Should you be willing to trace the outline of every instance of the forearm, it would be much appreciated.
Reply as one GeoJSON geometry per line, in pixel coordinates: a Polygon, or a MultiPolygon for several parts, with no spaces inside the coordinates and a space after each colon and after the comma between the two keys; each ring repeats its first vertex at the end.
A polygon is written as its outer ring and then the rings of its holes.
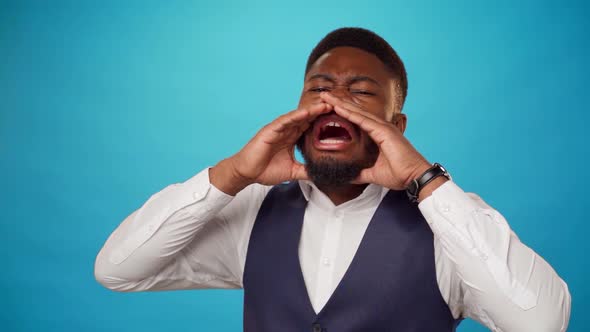
{"type": "Polygon", "coordinates": [[[223,160],[209,170],[210,183],[223,192],[229,195],[234,196],[253,182],[248,180],[236,173],[236,170],[233,164],[233,160],[231,157],[223,160]]]}
{"type": "Polygon", "coordinates": [[[566,285],[549,265],[537,254],[520,242],[501,215],[478,198],[465,193],[451,182],[441,186],[420,203],[420,208],[442,248],[445,258],[461,281],[463,297],[464,315],[480,321],[491,329],[498,328],[502,331],[564,331],[569,320],[570,296],[566,285]]]}
{"type": "Polygon", "coordinates": [[[152,288],[155,283],[148,280],[158,274],[165,273],[164,268],[173,261],[181,250],[186,247],[207,222],[216,216],[223,207],[232,199],[209,184],[208,177],[208,171],[206,170],[183,183],[171,185],[151,196],[149,200],[139,209],[126,218],[120,226],[112,233],[99,253],[95,265],[95,274],[98,281],[109,289],[130,291],[146,290],[152,288]]]}

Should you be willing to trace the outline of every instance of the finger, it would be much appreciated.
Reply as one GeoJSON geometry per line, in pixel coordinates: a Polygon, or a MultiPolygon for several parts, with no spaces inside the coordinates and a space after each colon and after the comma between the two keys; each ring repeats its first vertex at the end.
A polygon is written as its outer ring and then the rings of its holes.
{"type": "Polygon", "coordinates": [[[331,111],[332,106],[322,102],[322,103],[315,104],[308,107],[295,110],[283,115],[275,120],[276,124],[272,128],[274,131],[279,132],[291,127],[298,126],[307,126],[318,116],[324,113],[331,111]]]}
{"type": "Polygon", "coordinates": [[[360,113],[380,123],[387,124],[388,122],[364,110],[358,105],[354,103],[340,98],[328,92],[321,92],[320,97],[328,103],[334,105],[334,107],[342,107],[354,112],[360,113]]]}
{"type": "Polygon", "coordinates": [[[307,116],[306,112],[301,110],[294,110],[276,119],[270,126],[273,131],[278,132],[286,131],[285,130],[299,125],[303,123],[307,116]]]}
{"type": "Polygon", "coordinates": [[[333,111],[333,105],[328,104],[323,102],[319,102],[321,103],[313,104],[305,108],[301,109],[303,112],[307,111],[307,118],[303,121],[300,122],[299,129],[302,133],[308,129],[316,118],[323,114],[329,113],[333,111]]]}
{"type": "Polygon", "coordinates": [[[320,103],[315,103],[298,109],[293,111],[297,116],[307,120],[310,122],[316,117],[324,113],[330,112],[332,110],[333,106],[327,103],[323,102],[318,102],[320,103]]]}
{"type": "Polygon", "coordinates": [[[391,129],[392,126],[377,121],[369,117],[364,114],[357,112],[351,111],[345,108],[339,106],[335,106],[334,109],[336,113],[340,116],[357,125],[365,132],[378,144],[382,143],[385,140],[387,132],[391,129]]]}
{"type": "Polygon", "coordinates": [[[313,104],[304,108],[302,108],[296,111],[298,116],[304,118],[298,118],[298,122],[301,124],[306,125],[306,128],[311,123],[319,116],[323,114],[331,112],[333,110],[333,106],[323,102],[313,104]]]}
{"type": "Polygon", "coordinates": [[[302,134],[312,126],[312,124],[320,115],[328,113],[333,111],[333,106],[323,102],[319,102],[321,103],[313,104],[305,108],[300,109],[303,114],[307,114],[307,117],[303,120],[299,121],[298,129],[300,134],[302,134]]]}
{"type": "Polygon", "coordinates": [[[333,105],[323,102],[319,102],[321,103],[314,104],[306,108],[308,111],[308,115],[307,120],[308,122],[312,122],[319,116],[323,114],[331,112],[333,109],[333,105]]]}

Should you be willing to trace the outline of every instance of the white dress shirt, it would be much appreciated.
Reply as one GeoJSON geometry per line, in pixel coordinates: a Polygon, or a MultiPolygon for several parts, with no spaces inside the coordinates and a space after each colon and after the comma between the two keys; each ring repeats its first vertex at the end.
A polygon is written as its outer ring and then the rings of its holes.
{"type": "MultiPolygon", "coordinates": [[[[208,168],[183,183],[173,184],[153,195],[137,210],[127,217],[108,239],[96,258],[95,273],[97,280],[107,288],[117,291],[136,291],[215,288],[241,288],[249,238],[258,210],[271,187],[256,184],[248,186],[234,197],[227,195],[209,183],[208,168]]],[[[476,195],[463,192],[454,182],[448,180],[418,205],[434,234],[435,262],[438,286],[454,317],[471,317],[494,331],[514,332],[565,331],[569,320],[571,300],[567,285],[543,259],[520,241],[502,216],[476,195]]],[[[324,306],[349,266],[372,216],[388,189],[370,184],[359,197],[337,206],[309,181],[298,181],[307,201],[299,249],[300,263],[310,300],[316,313],[324,306]]]]}

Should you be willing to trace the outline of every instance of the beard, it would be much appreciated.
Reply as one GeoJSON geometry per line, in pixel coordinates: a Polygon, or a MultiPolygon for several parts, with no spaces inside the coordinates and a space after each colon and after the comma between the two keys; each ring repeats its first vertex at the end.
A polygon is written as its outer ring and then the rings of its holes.
{"type": "Polygon", "coordinates": [[[371,167],[375,164],[379,153],[379,148],[373,140],[367,138],[365,146],[365,154],[360,158],[349,160],[340,160],[330,156],[321,156],[314,161],[306,147],[305,140],[308,132],[305,132],[299,139],[296,144],[297,149],[301,152],[305,162],[305,167],[308,175],[313,183],[319,187],[341,187],[347,185],[352,181],[358,177],[363,169],[371,167]]]}

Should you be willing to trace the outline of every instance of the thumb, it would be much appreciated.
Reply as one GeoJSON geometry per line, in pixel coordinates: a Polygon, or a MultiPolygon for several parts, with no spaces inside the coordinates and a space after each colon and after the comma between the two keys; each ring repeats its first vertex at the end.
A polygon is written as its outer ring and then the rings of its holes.
{"type": "Polygon", "coordinates": [[[351,180],[351,184],[360,184],[373,183],[373,179],[372,168],[368,168],[370,169],[364,169],[360,172],[359,176],[352,181],[351,180]]]}
{"type": "Polygon", "coordinates": [[[296,159],[295,154],[295,145],[294,145],[289,148],[289,152],[292,163],[291,179],[296,180],[309,180],[309,177],[306,170],[305,165],[301,163],[296,159]]]}
{"type": "Polygon", "coordinates": [[[309,177],[306,170],[304,165],[297,161],[294,161],[292,173],[292,179],[299,180],[309,180],[309,177]]]}

